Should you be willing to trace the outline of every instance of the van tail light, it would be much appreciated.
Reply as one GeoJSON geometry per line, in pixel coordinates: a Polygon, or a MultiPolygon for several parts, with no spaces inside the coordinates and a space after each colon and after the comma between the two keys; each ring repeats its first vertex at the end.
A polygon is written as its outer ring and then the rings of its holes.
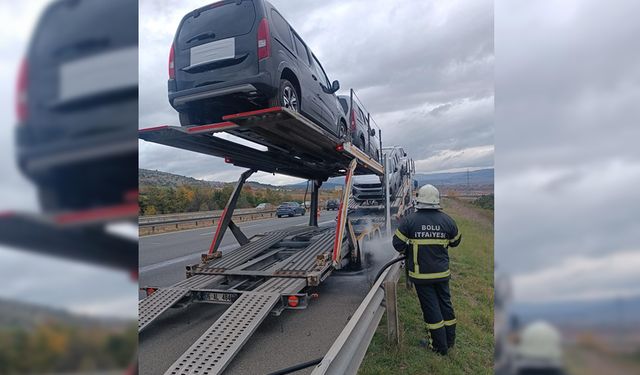
{"type": "Polygon", "coordinates": [[[350,128],[352,132],[355,132],[356,128],[356,114],[355,110],[352,109],[350,119],[350,128]]]}
{"type": "Polygon", "coordinates": [[[171,79],[175,79],[175,48],[173,43],[170,50],[168,66],[169,78],[171,79]]]}
{"type": "Polygon", "coordinates": [[[21,64],[19,69],[18,76],[16,84],[16,93],[15,104],[16,114],[18,122],[23,122],[28,118],[27,100],[28,72],[28,62],[25,58],[21,64]]]}
{"type": "Polygon", "coordinates": [[[263,18],[259,24],[257,37],[258,41],[258,59],[261,60],[270,57],[270,39],[269,26],[266,18],[263,18]]]}

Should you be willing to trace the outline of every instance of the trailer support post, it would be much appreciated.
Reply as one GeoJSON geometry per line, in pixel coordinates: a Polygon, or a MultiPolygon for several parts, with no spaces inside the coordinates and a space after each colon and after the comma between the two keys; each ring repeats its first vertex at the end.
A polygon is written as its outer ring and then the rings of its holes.
{"type": "Polygon", "coordinates": [[[389,172],[388,170],[389,166],[389,157],[386,152],[384,155],[384,175],[385,187],[384,192],[385,190],[385,210],[386,234],[389,238],[391,235],[391,231],[390,208],[390,193],[389,172]]]}
{"type": "Polygon", "coordinates": [[[358,161],[355,159],[350,162],[349,168],[346,171],[345,180],[345,184],[343,188],[342,197],[339,208],[337,219],[336,229],[334,243],[332,258],[334,268],[339,269],[341,268],[342,253],[341,253],[344,233],[346,228],[348,207],[352,188],[352,178],[358,161]]]}
{"type": "Polygon", "coordinates": [[[231,229],[234,236],[241,245],[244,243],[248,243],[248,239],[236,225],[231,221],[239,197],[243,186],[246,181],[257,170],[250,169],[242,173],[227,203],[219,220],[217,228],[208,253],[210,255],[216,252],[228,227],[231,229]]]}
{"type": "Polygon", "coordinates": [[[319,189],[322,185],[322,181],[318,180],[313,180],[312,183],[311,202],[309,222],[309,226],[318,226],[318,222],[319,202],[319,189]]]}

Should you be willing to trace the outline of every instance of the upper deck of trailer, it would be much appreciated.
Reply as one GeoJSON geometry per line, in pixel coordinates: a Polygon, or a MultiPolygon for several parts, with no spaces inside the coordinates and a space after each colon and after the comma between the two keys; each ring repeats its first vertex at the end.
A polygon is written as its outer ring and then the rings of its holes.
{"type": "Polygon", "coordinates": [[[196,152],[224,158],[226,162],[242,167],[272,173],[277,173],[306,179],[325,180],[332,177],[345,175],[350,161],[356,159],[358,163],[355,174],[373,174],[382,175],[384,169],[381,163],[350,143],[344,141],[298,113],[281,107],[274,107],[265,109],[223,116],[223,122],[212,124],[193,126],[158,126],[139,130],[139,137],[147,141],[196,152]],[[226,132],[266,147],[265,151],[260,150],[216,136],[219,132],[226,132]]]}

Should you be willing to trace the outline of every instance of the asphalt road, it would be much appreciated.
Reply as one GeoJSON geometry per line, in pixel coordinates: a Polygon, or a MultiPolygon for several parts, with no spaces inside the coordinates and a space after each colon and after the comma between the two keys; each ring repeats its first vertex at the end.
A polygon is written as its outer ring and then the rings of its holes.
{"type": "MultiPolygon", "coordinates": [[[[394,255],[389,240],[381,240],[376,243],[369,244],[366,258],[368,266],[360,272],[335,272],[316,290],[320,298],[311,301],[306,310],[285,310],[280,317],[270,316],[265,320],[226,370],[224,374],[263,374],[299,363],[322,357],[342,330],[369,290],[376,272],[383,263],[394,255]]],[[[140,374],[162,374],[198,338],[204,333],[226,309],[225,305],[195,304],[184,308],[171,309],[158,318],[152,325],[140,334],[139,347],[140,374]]],[[[184,265],[197,262],[201,253],[207,250],[211,240],[211,228],[142,237],[140,242],[141,285],[168,286],[184,278],[184,265]]],[[[247,236],[297,225],[306,225],[309,216],[286,219],[270,219],[245,223],[240,225],[247,236]]],[[[320,225],[332,225],[336,212],[321,212],[320,225]]],[[[235,240],[231,234],[226,234],[221,247],[227,251],[236,246],[235,240]]],[[[310,373],[310,369],[296,372],[302,374],[310,373]]]]}

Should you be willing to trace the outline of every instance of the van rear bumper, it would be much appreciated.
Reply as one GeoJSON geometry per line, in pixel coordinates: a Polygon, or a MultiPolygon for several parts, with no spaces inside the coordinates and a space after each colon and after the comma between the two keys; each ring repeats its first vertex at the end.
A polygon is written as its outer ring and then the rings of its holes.
{"type": "Polygon", "coordinates": [[[169,103],[176,109],[185,107],[190,103],[206,99],[218,98],[238,94],[246,94],[247,96],[260,95],[267,97],[275,95],[277,88],[273,86],[271,74],[265,73],[260,73],[260,74],[247,78],[199,87],[176,92],[171,90],[175,90],[176,85],[175,80],[169,80],[168,84],[169,88],[169,103]]]}

